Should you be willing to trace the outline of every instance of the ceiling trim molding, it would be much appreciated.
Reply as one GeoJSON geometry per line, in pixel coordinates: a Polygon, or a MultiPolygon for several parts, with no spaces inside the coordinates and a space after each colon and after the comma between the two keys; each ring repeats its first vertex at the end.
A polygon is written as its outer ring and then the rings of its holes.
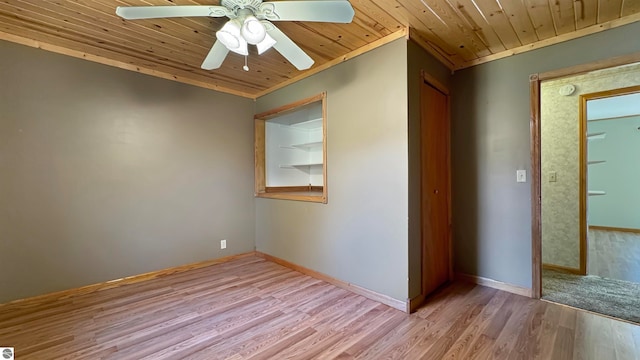
{"type": "Polygon", "coordinates": [[[324,70],[368,52],[393,41],[404,37],[408,39],[408,28],[404,27],[404,28],[357,49],[335,59],[318,66],[310,69],[301,74],[260,92],[255,95],[255,99],[260,97],[304,79],[324,70]]]}
{"type": "Polygon", "coordinates": [[[593,71],[625,65],[640,62],[640,52],[633,53],[616,57],[593,62],[592,63],[582,64],[550,71],[538,74],[540,81],[555,79],[568,76],[573,76],[593,71]]]}
{"type": "Polygon", "coordinates": [[[92,54],[32,39],[25,37],[7,33],[0,31],[0,40],[5,40],[11,42],[36,48],[64,55],[87,60],[98,63],[157,77],[165,79],[209,89],[238,96],[253,99],[257,98],[252,94],[242,92],[217,85],[207,82],[190,79],[158,70],[142,67],[92,54]]]}
{"type": "Polygon", "coordinates": [[[420,35],[416,29],[410,27],[409,32],[409,38],[413,41],[419,46],[425,50],[437,59],[441,63],[445,66],[452,71],[457,68],[456,64],[450,59],[446,56],[444,50],[440,49],[431,42],[425,39],[420,35]]]}
{"type": "Polygon", "coordinates": [[[457,70],[466,68],[507,57],[533,50],[582,37],[636,22],[636,21],[640,21],[640,13],[631,15],[604,23],[591,26],[572,32],[557,36],[530,44],[522,46],[490,55],[473,60],[458,64],[454,70],[457,70]]]}

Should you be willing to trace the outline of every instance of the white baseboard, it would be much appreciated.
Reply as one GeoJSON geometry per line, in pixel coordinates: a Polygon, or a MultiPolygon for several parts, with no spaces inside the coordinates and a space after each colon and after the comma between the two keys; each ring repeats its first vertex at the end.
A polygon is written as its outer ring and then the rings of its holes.
{"type": "Polygon", "coordinates": [[[455,278],[459,280],[472,283],[483,286],[489,287],[500,290],[523,296],[528,297],[532,297],[532,291],[530,288],[526,288],[502,282],[495,280],[474,275],[465,274],[461,273],[456,273],[455,278]]]}

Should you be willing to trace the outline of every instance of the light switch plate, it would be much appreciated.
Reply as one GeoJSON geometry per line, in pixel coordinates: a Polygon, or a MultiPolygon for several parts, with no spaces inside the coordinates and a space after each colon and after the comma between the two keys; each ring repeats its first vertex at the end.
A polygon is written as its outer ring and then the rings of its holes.
{"type": "Polygon", "coordinates": [[[526,182],[526,170],[517,170],[516,174],[517,176],[517,182],[522,183],[526,182]]]}
{"type": "Polygon", "coordinates": [[[557,182],[557,172],[553,171],[549,173],[549,182],[557,182]]]}

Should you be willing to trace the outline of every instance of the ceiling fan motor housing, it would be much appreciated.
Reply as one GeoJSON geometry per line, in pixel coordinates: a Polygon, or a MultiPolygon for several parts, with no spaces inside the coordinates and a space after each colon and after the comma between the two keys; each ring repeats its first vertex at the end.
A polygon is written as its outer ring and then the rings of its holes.
{"type": "Polygon", "coordinates": [[[237,10],[242,9],[248,9],[254,12],[258,11],[263,0],[221,0],[221,5],[237,13],[237,10]]]}

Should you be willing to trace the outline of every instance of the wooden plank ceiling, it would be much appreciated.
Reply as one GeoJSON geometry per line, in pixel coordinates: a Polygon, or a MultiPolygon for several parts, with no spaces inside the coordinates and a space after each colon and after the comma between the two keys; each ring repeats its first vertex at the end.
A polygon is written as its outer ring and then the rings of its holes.
{"type": "Polygon", "coordinates": [[[355,13],[354,21],[349,24],[278,22],[277,26],[306,51],[316,62],[308,71],[298,71],[273,49],[259,56],[253,48],[248,59],[250,72],[243,71],[244,57],[231,52],[220,69],[209,71],[199,69],[202,62],[215,40],[215,31],[223,25],[227,18],[179,18],[125,21],[115,15],[115,7],[131,5],[219,5],[218,0],[0,0],[0,38],[53,51],[239,95],[254,98],[407,34],[451,69],[458,69],[640,20],[640,0],[351,0],[355,13]]]}

